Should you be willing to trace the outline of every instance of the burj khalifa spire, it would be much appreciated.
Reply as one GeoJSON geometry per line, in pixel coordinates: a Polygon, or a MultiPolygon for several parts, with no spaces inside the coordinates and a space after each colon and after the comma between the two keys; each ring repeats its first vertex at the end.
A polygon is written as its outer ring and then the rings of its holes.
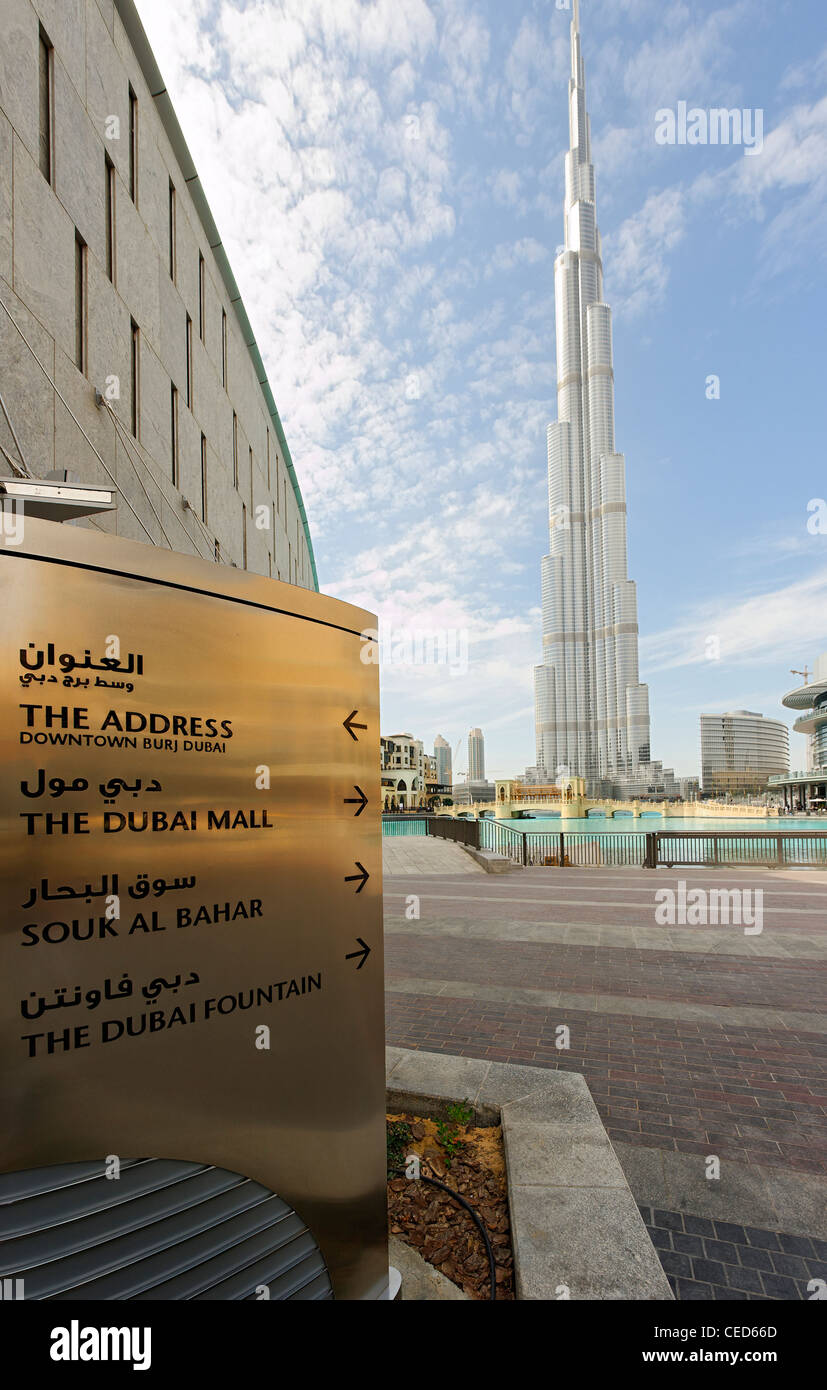
{"type": "Polygon", "coordinates": [[[565,244],[555,263],[555,307],[557,367],[557,420],[547,428],[550,553],[542,561],[543,660],[535,669],[537,764],[552,779],[562,770],[586,778],[589,790],[606,791],[608,784],[634,781],[650,761],[648,686],[639,683],[636,585],[628,577],[624,455],[615,451],[611,310],[603,298],[603,278],[580,31],[579,0],[573,0],[569,94],[570,147],[565,160],[565,244]]]}

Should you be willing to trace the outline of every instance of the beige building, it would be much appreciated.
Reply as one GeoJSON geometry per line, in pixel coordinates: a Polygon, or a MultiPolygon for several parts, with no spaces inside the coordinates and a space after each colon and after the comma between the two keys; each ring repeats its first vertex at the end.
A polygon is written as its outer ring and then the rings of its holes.
{"type": "Polygon", "coordinates": [[[387,811],[409,809],[415,807],[425,807],[427,803],[427,781],[429,760],[421,740],[414,739],[410,734],[404,733],[381,738],[381,767],[382,809],[387,811]]]}
{"type": "Polygon", "coordinates": [[[264,366],[216,225],[132,0],[0,0],[0,500],[9,480],[67,471],[86,484],[116,488],[117,509],[75,522],[311,588],[319,587],[302,496],[264,366]]]}
{"type": "Polygon", "coordinates": [[[701,714],[700,719],[701,753],[701,784],[704,794],[741,796],[762,794],[767,791],[769,776],[789,773],[789,729],[781,721],[764,718],[760,713],[743,710],[736,710],[720,714],[701,714]]]}

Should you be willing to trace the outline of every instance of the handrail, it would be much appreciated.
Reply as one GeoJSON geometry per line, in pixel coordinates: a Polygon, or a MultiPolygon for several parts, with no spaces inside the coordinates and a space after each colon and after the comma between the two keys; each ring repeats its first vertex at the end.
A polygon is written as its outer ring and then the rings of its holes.
{"type": "Polygon", "coordinates": [[[584,830],[524,830],[494,819],[465,820],[427,816],[424,833],[504,855],[514,863],[526,867],[672,867],[676,865],[726,867],[772,866],[827,866],[827,831],[787,830],[780,826],[762,830],[706,831],[619,829],[603,832],[584,830]]]}
{"type": "Polygon", "coordinates": [[[745,830],[741,831],[687,831],[681,830],[671,831],[665,830],[654,832],[662,837],[694,839],[762,839],[769,838],[776,839],[779,835],[786,839],[803,838],[819,838],[827,840],[827,828],[822,831],[799,830],[795,829],[787,830],[774,828],[760,831],[745,830]]]}

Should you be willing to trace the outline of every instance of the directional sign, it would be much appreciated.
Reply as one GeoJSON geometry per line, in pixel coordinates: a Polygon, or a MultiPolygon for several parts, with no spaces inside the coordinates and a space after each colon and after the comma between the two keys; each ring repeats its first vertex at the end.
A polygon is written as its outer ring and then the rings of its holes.
{"type": "Polygon", "coordinates": [[[349,875],[345,877],[345,882],[350,882],[359,881],[359,886],[356,890],[357,894],[361,893],[370,875],[361,863],[357,861],[356,866],[360,873],[353,875],[349,875]]]}
{"type": "Polygon", "coordinates": [[[253,1178],[294,1208],[317,1242],[339,1298],[380,1298],[388,1282],[377,666],[361,662],[361,634],[377,622],[370,614],[300,588],[149,546],[26,518],[23,544],[0,547],[0,1108],[0,1173],[114,1157],[197,1162],[253,1178]]]}
{"type": "Polygon", "coordinates": [[[355,817],[359,817],[368,804],[368,799],[358,786],[354,786],[354,790],[359,794],[356,798],[345,798],[345,804],[355,804],[360,807],[355,813],[355,817]]]}
{"type": "Polygon", "coordinates": [[[354,741],[358,741],[358,736],[353,731],[356,729],[367,730],[367,725],[363,723],[355,723],[355,718],[359,711],[354,709],[350,714],[343,722],[343,726],[354,741]]]}
{"type": "Polygon", "coordinates": [[[361,937],[357,938],[361,950],[347,954],[345,958],[349,960],[354,959],[359,959],[359,964],[356,969],[360,971],[370,953],[370,947],[363,941],[361,937]]]}

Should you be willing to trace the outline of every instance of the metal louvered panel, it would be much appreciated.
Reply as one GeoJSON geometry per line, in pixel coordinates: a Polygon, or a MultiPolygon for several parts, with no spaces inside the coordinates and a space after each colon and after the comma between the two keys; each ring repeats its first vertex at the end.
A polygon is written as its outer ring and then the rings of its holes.
{"type": "Polygon", "coordinates": [[[237,1174],[199,1164],[164,1160],[123,1161],[118,1180],[105,1178],[102,1163],[78,1163],[0,1176],[0,1274],[24,1281],[24,1297],[37,1300],[130,1300],[247,1299],[261,1297],[256,1291],[267,1285],[271,1299],[333,1299],[331,1284],[315,1240],[295,1212],[268,1189],[237,1174]]]}
{"type": "MultiPolygon", "coordinates": [[[[169,1204],[177,1200],[187,1206],[193,1183],[205,1180],[216,1192],[241,1180],[229,1175],[215,1176],[216,1170],[207,1168],[195,1169],[194,1174],[180,1171],[180,1164],[146,1162],[122,1167],[118,1182],[103,1178],[98,1164],[93,1174],[82,1182],[65,1187],[60,1186],[31,1196],[25,1201],[15,1199],[2,1207],[4,1239],[40,1234],[53,1226],[85,1218],[90,1221],[99,1212],[103,1220],[104,1239],[108,1233],[130,1229],[128,1223],[137,1198],[144,1198],[148,1205],[151,1194],[159,1193],[169,1204]],[[188,1185],[180,1197],[177,1189],[182,1182],[188,1185]],[[122,1212],[117,1210],[121,1204],[128,1208],[122,1212]]],[[[6,1257],[4,1250],[0,1255],[0,1270],[6,1257]]],[[[170,1211],[177,1209],[170,1204],[170,1211]]]]}
{"type": "Polygon", "coordinates": [[[58,1213],[48,1224],[42,1223],[37,1232],[10,1242],[0,1255],[1,1265],[12,1264],[18,1270],[46,1265],[51,1269],[55,1258],[55,1245],[58,1240],[61,1260],[77,1253],[80,1260],[85,1262],[85,1252],[98,1243],[109,1242],[109,1249],[118,1251],[121,1243],[115,1239],[135,1232],[138,1242],[145,1238],[141,1230],[152,1225],[155,1231],[162,1229],[165,1218],[181,1213],[186,1223],[190,1209],[230,1189],[236,1189],[245,1181],[236,1176],[209,1169],[129,1201],[122,1200],[121,1204],[103,1208],[98,1193],[96,1208],[87,1215],[85,1209],[78,1209],[77,1194],[65,1213],[60,1211],[60,1194],[52,1194],[50,1201],[51,1211],[58,1213]]]}
{"type": "MultiPolygon", "coordinates": [[[[0,1175],[0,1206],[27,1197],[69,1187],[101,1176],[101,1163],[86,1162],[51,1166],[0,1175]]],[[[146,1163],[148,1160],[121,1160],[121,1171],[146,1163]]]]}

